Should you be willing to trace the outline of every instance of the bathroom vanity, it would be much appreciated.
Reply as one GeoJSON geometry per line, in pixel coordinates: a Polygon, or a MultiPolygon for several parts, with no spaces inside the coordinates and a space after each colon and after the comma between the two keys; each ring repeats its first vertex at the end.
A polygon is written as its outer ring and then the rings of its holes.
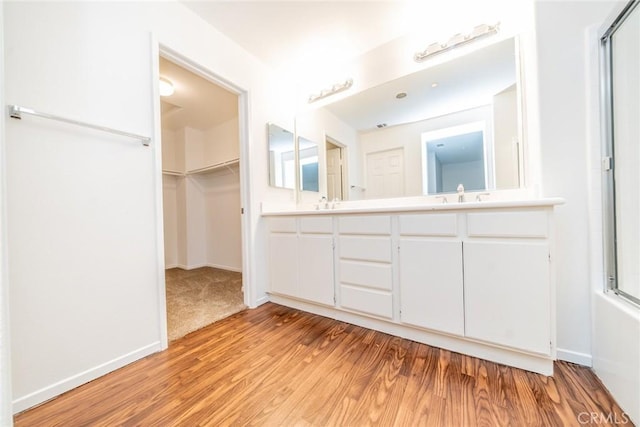
{"type": "Polygon", "coordinates": [[[274,302],[465,354],[548,375],[553,374],[553,362],[556,357],[555,314],[554,242],[553,209],[562,199],[425,204],[421,203],[372,206],[346,202],[333,209],[322,206],[293,209],[263,209],[268,229],[270,299],[274,302]]]}

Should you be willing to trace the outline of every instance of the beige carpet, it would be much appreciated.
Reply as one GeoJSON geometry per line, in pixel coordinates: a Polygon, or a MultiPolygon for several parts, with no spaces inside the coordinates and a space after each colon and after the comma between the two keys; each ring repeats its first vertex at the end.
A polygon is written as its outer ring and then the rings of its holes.
{"type": "Polygon", "coordinates": [[[169,342],[221,319],[225,318],[246,308],[243,301],[242,284],[242,277],[240,273],[207,267],[190,270],[183,270],[177,268],[166,270],[166,294],[167,302],[168,334],[169,342]]]}

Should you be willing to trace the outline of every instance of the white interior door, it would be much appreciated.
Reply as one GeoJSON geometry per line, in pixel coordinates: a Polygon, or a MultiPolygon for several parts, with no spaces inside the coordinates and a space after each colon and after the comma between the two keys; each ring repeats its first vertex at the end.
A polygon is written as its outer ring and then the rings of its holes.
{"type": "Polygon", "coordinates": [[[404,195],[404,157],[403,148],[399,148],[377,152],[368,153],[366,165],[367,171],[367,198],[377,198],[396,197],[404,195]]]}
{"type": "Polygon", "coordinates": [[[338,199],[343,200],[342,190],[343,186],[342,179],[342,169],[341,148],[333,148],[327,150],[326,154],[327,176],[327,196],[329,200],[338,199]]]}

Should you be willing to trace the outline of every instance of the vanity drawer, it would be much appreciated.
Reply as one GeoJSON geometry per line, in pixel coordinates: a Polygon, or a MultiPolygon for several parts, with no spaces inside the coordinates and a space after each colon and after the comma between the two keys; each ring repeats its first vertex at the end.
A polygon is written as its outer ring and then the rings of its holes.
{"type": "Polygon", "coordinates": [[[301,217],[300,220],[300,233],[321,234],[333,234],[333,221],[331,217],[301,217]]]}
{"type": "Polygon", "coordinates": [[[347,285],[341,285],[341,306],[345,308],[354,310],[390,319],[392,318],[393,309],[391,292],[360,288],[347,285]]]}
{"type": "Polygon", "coordinates": [[[380,262],[385,262],[390,263],[392,259],[391,245],[391,241],[390,237],[344,236],[339,237],[339,255],[341,259],[349,259],[365,261],[380,262]]]}
{"type": "Polygon", "coordinates": [[[294,233],[297,231],[296,218],[292,217],[273,217],[269,219],[269,230],[272,232],[283,232],[294,233]]]}
{"type": "Polygon", "coordinates": [[[511,237],[534,238],[544,238],[548,237],[548,219],[546,210],[529,210],[525,211],[503,212],[481,212],[467,214],[467,232],[469,237],[511,237]]]}
{"type": "Polygon", "coordinates": [[[348,284],[357,285],[384,290],[391,291],[392,287],[392,273],[391,264],[371,263],[347,260],[341,260],[339,266],[339,279],[342,284],[348,284]]]}
{"type": "Polygon", "coordinates": [[[359,234],[382,235],[391,235],[391,220],[389,216],[344,216],[339,218],[339,232],[342,234],[359,234]]]}
{"type": "Polygon", "coordinates": [[[457,236],[458,232],[457,219],[457,214],[417,214],[413,215],[401,215],[399,218],[400,235],[417,236],[457,236]]]}

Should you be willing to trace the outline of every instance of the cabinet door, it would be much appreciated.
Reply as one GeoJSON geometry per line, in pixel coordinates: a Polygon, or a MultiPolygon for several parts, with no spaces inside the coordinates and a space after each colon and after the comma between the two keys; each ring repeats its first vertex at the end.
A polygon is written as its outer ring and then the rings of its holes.
{"type": "Polygon", "coordinates": [[[269,265],[270,273],[270,291],[294,297],[298,295],[298,261],[298,239],[296,234],[292,233],[270,233],[269,240],[269,253],[270,261],[269,265]]]}
{"type": "Polygon", "coordinates": [[[549,254],[547,241],[516,242],[498,241],[489,242],[464,242],[464,270],[465,334],[469,337],[542,354],[550,354],[551,327],[549,265],[549,254]]]}
{"type": "Polygon", "coordinates": [[[334,268],[333,239],[332,235],[301,235],[299,239],[299,251],[298,255],[300,270],[300,297],[312,301],[319,303],[334,306],[334,268]]]}
{"type": "Polygon", "coordinates": [[[454,241],[444,241],[403,238],[400,241],[399,263],[401,322],[458,335],[464,335],[463,273],[462,260],[462,243],[454,241]]]}

